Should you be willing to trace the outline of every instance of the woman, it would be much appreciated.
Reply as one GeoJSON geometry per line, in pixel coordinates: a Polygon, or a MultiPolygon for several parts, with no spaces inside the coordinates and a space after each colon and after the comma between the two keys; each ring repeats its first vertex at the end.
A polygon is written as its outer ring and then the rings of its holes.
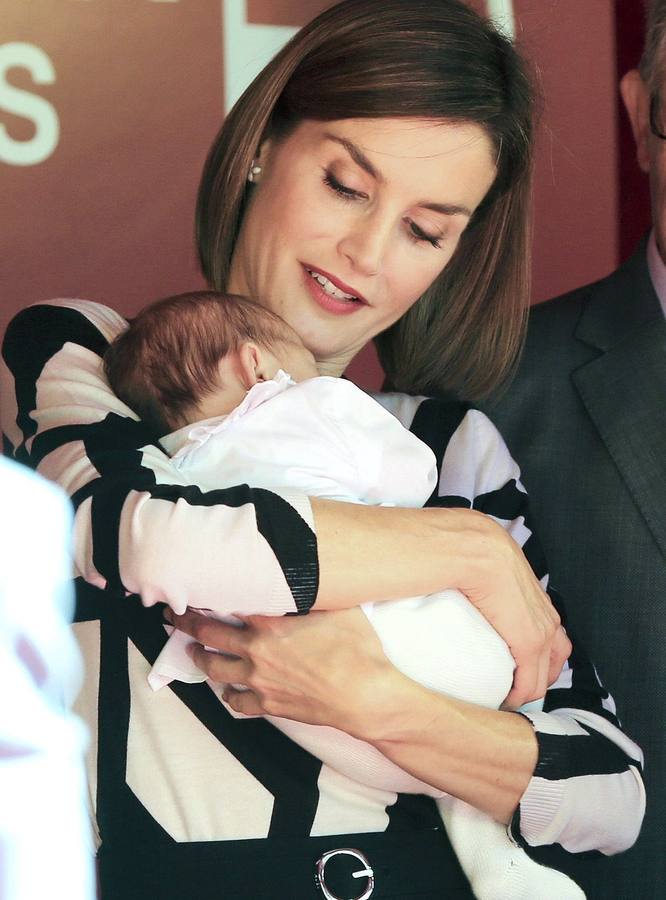
{"type": "MultiPolygon", "coordinates": [[[[204,494],[183,484],[145,426],[128,416],[99,378],[99,355],[124,322],[108,309],[74,301],[28,309],[9,327],[4,354],[16,383],[17,415],[6,409],[8,449],[69,489],[77,508],[78,632],[90,672],[80,705],[98,741],[90,762],[91,792],[101,839],[99,858],[104,897],[179,897],[211,890],[230,897],[371,896],[366,860],[375,872],[374,898],[471,895],[429,799],[376,792],[336,775],[260,720],[238,722],[208,685],[180,685],[153,697],[145,678],[165,639],[159,607],[143,608],[137,599],[203,607],[213,591],[236,592],[247,609],[269,596],[275,613],[330,610],[304,619],[253,619],[243,633],[185,614],[177,623],[204,643],[237,654],[236,660],[196,653],[214,682],[242,682],[252,691],[226,694],[232,710],[288,716],[338,727],[370,742],[408,771],[509,824],[517,841],[615,853],[634,842],[643,815],[640,751],[619,731],[611,703],[579,648],[562,668],[570,647],[553,609],[517,546],[522,543],[540,579],[546,574],[533,538],[524,523],[524,494],[516,487],[517,469],[484,416],[458,403],[391,394],[383,402],[434,449],[443,469],[434,509],[412,510],[361,508],[241,487],[204,494]],[[353,605],[432,591],[447,586],[461,588],[508,642],[518,666],[509,706],[539,697],[563,669],[542,711],[520,714],[484,710],[430,694],[392,669],[353,605]],[[475,459],[492,454],[494,478],[479,479],[475,459]],[[314,884],[315,861],[325,868],[322,888],[314,884]],[[349,847],[363,851],[357,856],[325,853],[349,847]]],[[[211,151],[199,192],[198,237],[203,270],[214,288],[249,294],[284,317],[299,333],[326,374],[339,375],[366,341],[376,337],[389,380],[398,390],[481,396],[510,369],[522,332],[527,284],[527,212],[530,172],[530,90],[523,66],[510,44],[458,1],[356,0],[335,6],[300,32],[254,82],[229,116],[211,151]]]]}

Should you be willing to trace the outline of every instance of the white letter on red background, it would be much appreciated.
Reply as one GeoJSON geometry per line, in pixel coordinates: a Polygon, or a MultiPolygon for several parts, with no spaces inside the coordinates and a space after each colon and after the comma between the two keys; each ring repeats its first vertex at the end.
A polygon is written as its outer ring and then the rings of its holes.
{"type": "Polygon", "coordinates": [[[493,20],[495,25],[511,40],[515,40],[516,29],[515,24],[515,15],[513,7],[513,0],[487,0],[488,15],[493,20]]]}
{"type": "Polygon", "coordinates": [[[227,112],[250,83],[272,57],[282,48],[299,28],[289,26],[248,23],[245,0],[222,0],[224,38],[225,112],[227,112]]]}
{"type": "Polygon", "coordinates": [[[10,137],[5,126],[0,122],[0,161],[14,166],[26,166],[37,165],[51,156],[58,144],[60,132],[59,120],[56,110],[46,99],[9,84],[6,80],[7,71],[15,67],[28,69],[35,84],[53,84],[56,79],[55,69],[49,56],[40,48],[29,43],[14,42],[0,45],[0,109],[31,121],[35,127],[35,134],[31,139],[19,141],[10,137]]]}

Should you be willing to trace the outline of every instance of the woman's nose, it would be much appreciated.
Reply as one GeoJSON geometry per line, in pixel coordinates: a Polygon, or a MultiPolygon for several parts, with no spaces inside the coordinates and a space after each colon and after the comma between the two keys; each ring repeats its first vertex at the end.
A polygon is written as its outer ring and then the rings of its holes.
{"type": "Polygon", "coordinates": [[[342,255],[346,257],[354,270],[360,274],[370,276],[376,275],[381,271],[390,235],[390,225],[378,217],[361,217],[339,242],[339,249],[342,255]]]}

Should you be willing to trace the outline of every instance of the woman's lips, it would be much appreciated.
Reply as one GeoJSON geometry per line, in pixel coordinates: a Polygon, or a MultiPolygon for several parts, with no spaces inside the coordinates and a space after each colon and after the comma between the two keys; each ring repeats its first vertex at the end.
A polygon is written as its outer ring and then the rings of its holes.
{"type": "Polygon", "coordinates": [[[311,272],[315,272],[323,276],[331,282],[335,288],[344,293],[352,293],[336,279],[331,278],[328,274],[318,269],[303,264],[304,278],[307,289],[317,304],[326,311],[338,315],[348,315],[360,309],[366,304],[362,298],[356,296],[352,299],[338,298],[327,292],[311,272]]]}

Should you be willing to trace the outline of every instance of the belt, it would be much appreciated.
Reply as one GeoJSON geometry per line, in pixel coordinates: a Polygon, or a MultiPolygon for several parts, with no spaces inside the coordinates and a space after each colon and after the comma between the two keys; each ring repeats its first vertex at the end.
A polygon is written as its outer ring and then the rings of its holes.
{"type": "Polygon", "coordinates": [[[444,832],[438,829],[423,830],[352,834],[307,838],[273,838],[256,840],[145,844],[128,843],[113,850],[104,844],[98,854],[101,900],[187,900],[206,896],[220,900],[383,900],[473,900],[473,894],[444,832]]]}

